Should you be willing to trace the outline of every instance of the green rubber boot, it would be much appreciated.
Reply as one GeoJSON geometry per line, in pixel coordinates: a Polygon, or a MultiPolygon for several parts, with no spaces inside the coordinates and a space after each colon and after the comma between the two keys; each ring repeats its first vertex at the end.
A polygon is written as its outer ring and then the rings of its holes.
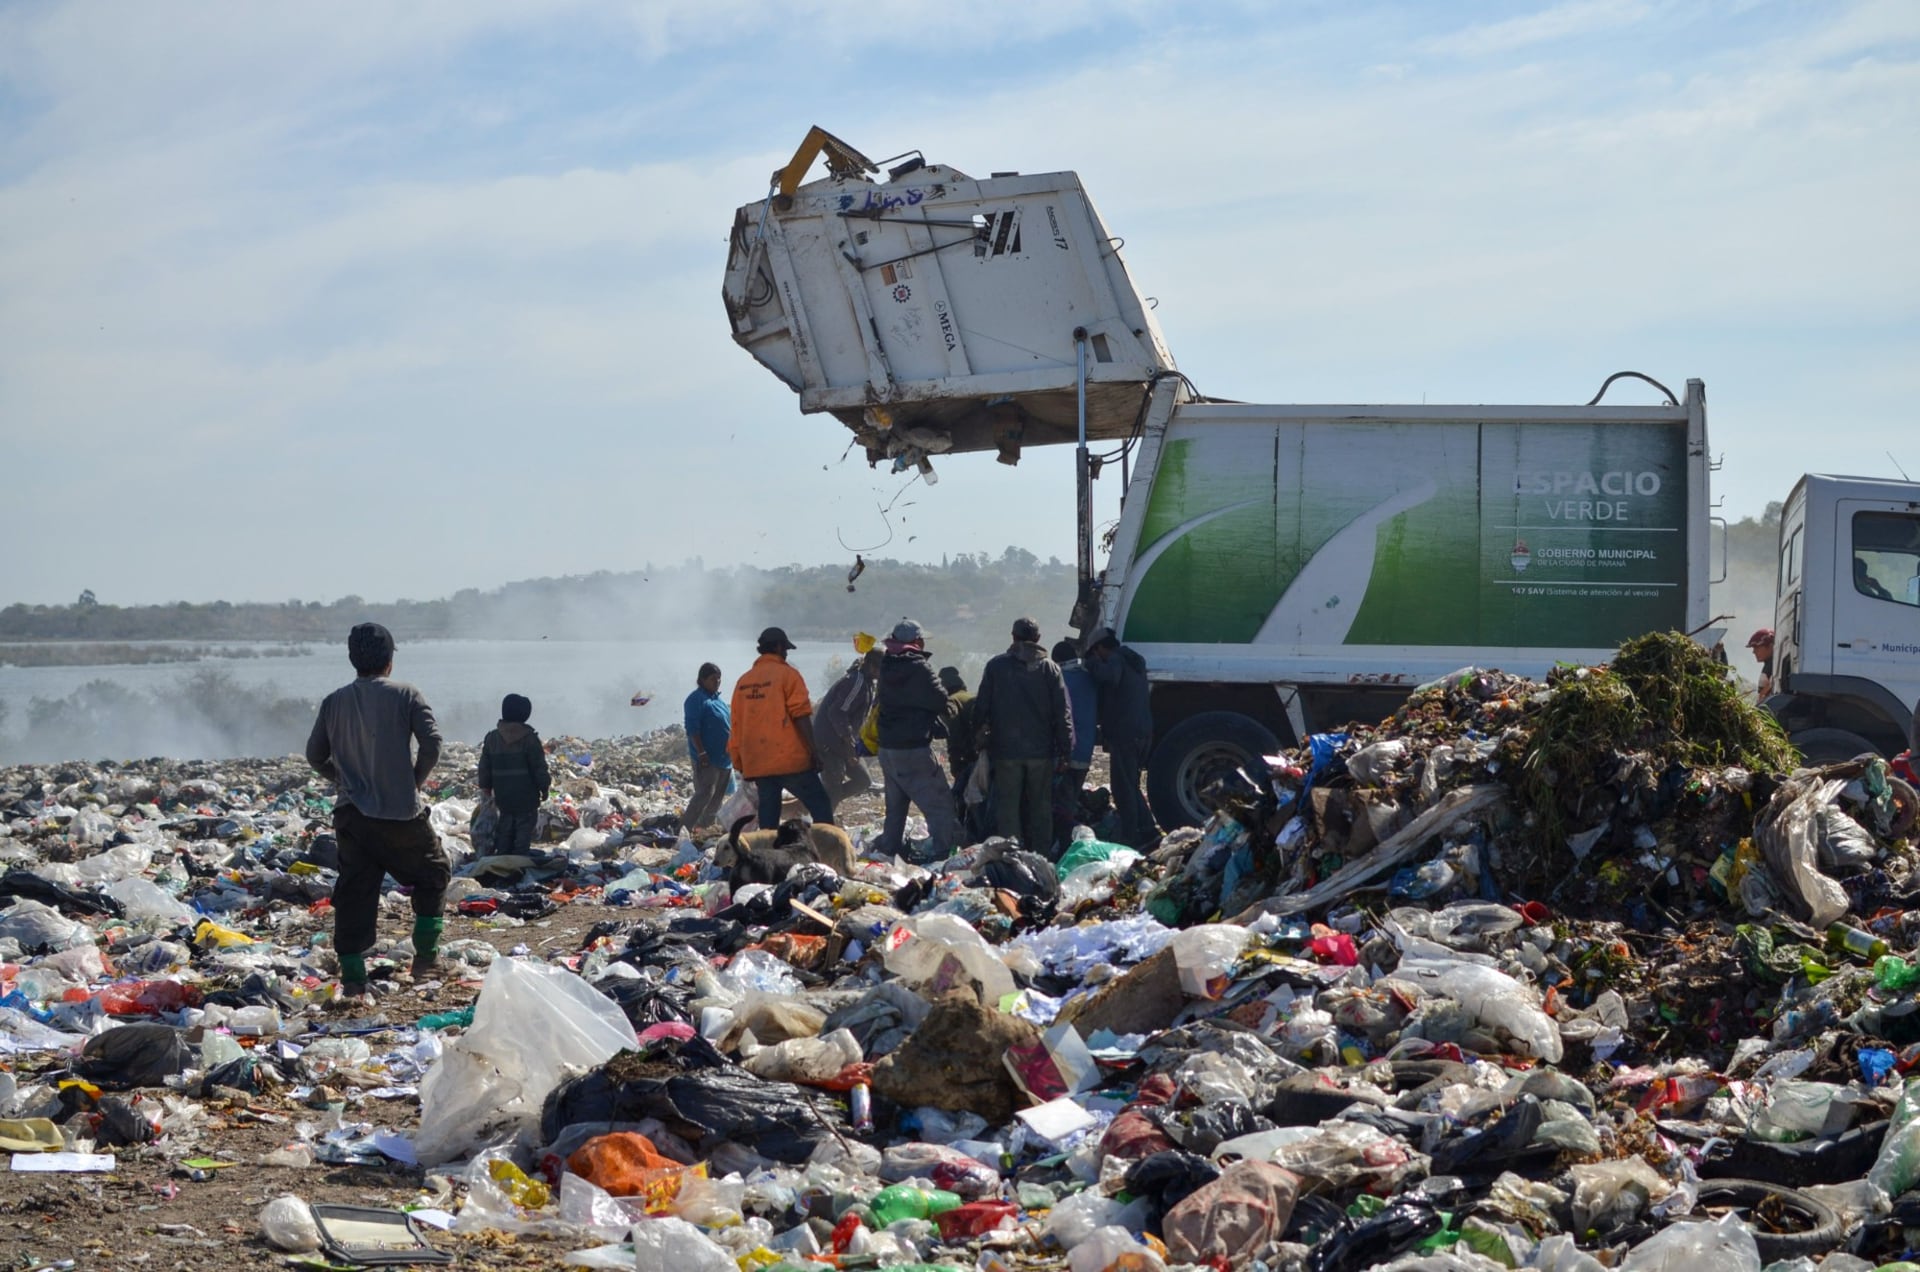
{"type": "Polygon", "coordinates": [[[363,998],[369,996],[368,974],[365,954],[340,954],[339,959],[341,974],[341,998],[363,998]]]}
{"type": "Polygon", "coordinates": [[[412,941],[415,952],[411,970],[412,978],[416,981],[430,979],[439,972],[438,947],[440,937],[444,929],[444,918],[440,916],[416,916],[412,934],[412,941]]]}

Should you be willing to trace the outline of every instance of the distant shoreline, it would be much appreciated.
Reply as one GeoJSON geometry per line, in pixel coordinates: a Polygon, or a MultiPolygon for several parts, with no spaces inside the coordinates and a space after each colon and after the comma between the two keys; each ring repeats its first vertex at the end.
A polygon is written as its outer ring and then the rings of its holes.
{"type": "Polygon", "coordinates": [[[219,645],[165,640],[101,642],[93,639],[53,639],[33,641],[0,641],[0,667],[125,666],[164,664],[190,664],[209,660],[298,657],[311,654],[314,642],[262,642],[258,645],[219,645]]]}

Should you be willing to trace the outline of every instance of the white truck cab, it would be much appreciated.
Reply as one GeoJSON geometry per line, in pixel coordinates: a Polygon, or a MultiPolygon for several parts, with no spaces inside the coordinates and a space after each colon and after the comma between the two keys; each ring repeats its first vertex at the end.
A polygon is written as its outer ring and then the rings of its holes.
{"type": "Polygon", "coordinates": [[[1783,508],[1776,594],[1774,696],[1767,702],[1809,761],[1845,759],[1871,750],[1891,755],[1906,747],[1920,685],[1920,487],[1908,482],[1859,477],[1808,474],[1799,481],[1783,508]]]}

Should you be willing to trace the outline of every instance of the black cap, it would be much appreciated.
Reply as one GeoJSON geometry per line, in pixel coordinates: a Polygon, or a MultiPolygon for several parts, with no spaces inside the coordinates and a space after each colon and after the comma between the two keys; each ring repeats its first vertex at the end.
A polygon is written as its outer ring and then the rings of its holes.
{"type": "Polygon", "coordinates": [[[388,629],[377,623],[360,623],[351,629],[348,641],[349,659],[356,671],[362,676],[378,674],[390,665],[396,647],[394,639],[388,629]]]}
{"type": "Polygon", "coordinates": [[[501,718],[509,722],[526,723],[531,717],[531,701],[521,694],[508,694],[503,699],[501,706],[501,718]]]}
{"type": "Polygon", "coordinates": [[[782,627],[770,626],[762,631],[758,639],[758,651],[762,653],[783,652],[798,648],[789,640],[782,627]]]}
{"type": "Polygon", "coordinates": [[[938,670],[938,678],[944,688],[950,693],[961,692],[967,688],[966,682],[958,668],[954,666],[946,666],[938,670]]]}

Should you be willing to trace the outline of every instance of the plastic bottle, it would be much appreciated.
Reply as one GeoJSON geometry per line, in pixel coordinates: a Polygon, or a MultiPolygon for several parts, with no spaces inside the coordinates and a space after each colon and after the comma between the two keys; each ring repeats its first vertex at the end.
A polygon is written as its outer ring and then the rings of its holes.
{"type": "Polygon", "coordinates": [[[1879,988],[1896,992],[1920,987],[1920,969],[1899,956],[1887,955],[1877,959],[1874,965],[1875,982],[1879,988]]]}
{"type": "Polygon", "coordinates": [[[1837,920],[1827,928],[1826,943],[1829,950],[1837,954],[1844,953],[1869,961],[1885,957],[1892,952],[1888,942],[1872,933],[1837,920]]]}
{"type": "Polygon", "coordinates": [[[962,1199],[956,1194],[942,1190],[927,1190],[909,1185],[894,1185],[883,1189],[872,1198],[868,1206],[878,1227],[885,1227],[905,1219],[923,1220],[956,1208],[962,1204],[962,1199]]]}
{"type": "Polygon", "coordinates": [[[543,1208],[551,1201],[551,1191],[545,1182],[533,1179],[511,1161],[497,1158],[488,1163],[488,1174],[515,1204],[531,1209],[543,1208]]]}

